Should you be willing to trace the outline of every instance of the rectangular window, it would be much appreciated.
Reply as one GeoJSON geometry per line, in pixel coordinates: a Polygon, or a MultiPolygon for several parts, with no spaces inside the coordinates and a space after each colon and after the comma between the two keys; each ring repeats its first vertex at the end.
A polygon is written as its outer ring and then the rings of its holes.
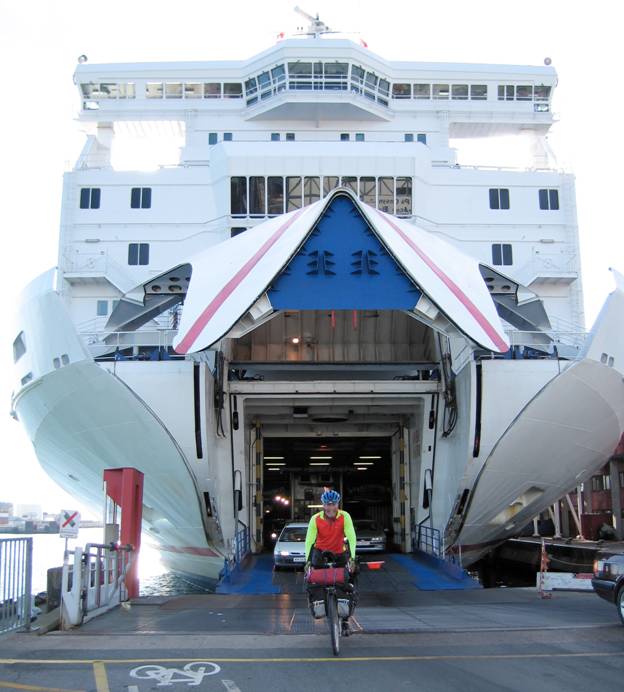
{"type": "Polygon", "coordinates": [[[246,216],[248,207],[247,204],[247,181],[246,177],[240,176],[231,177],[230,189],[231,195],[231,216],[246,216]]]}
{"type": "Polygon", "coordinates": [[[227,141],[233,141],[233,133],[229,132],[224,132],[223,137],[223,141],[229,142],[227,141]]]}
{"type": "Polygon", "coordinates": [[[184,98],[187,99],[202,98],[202,91],[203,85],[200,83],[184,83],[184,98]]]}
{"type": "Polygon", "coordinates": [[[101,188],[82,188],[80,192],[80,209],[99,209],[100,207],[101,188]]]}
{"type": "Polygon", "coordinates": [[[252,216],[262,216],[266,215],[266,201],[265,178],[262,176],[253,176],[249,178],[249,192],[250,214],[252,216]]]}
{"type": "Polygon", "coordinates": [[[363,133],[356,133],[355,136],[355,141],[361,142],[365,141],[365,134],[363,133]]]}
{"type": "Polygon", "coordinates": [[[306,206],[320,200],[320,177],[304,177],[304,205],[306,206]]]}
{"type": "Polygon", "coordinates": [[[454,84],[451,88],[451,98],[454,100],[468,100],[468,85],[461,85],[454,84]]]}
{"type": "Polygon", "coordinates": [[[131,188],[131,208],[136,209],[140,208],[142,209],[151,208],[152,191],[151,188],[131,188]]]}
{"type": "Polygon", "coordinates": [[[559,210],[559,195],[557,189],[539,189],[539,203],[540,209],[545,210],[559,210]]]}
{"type": "Polygon", "coordinates": [[[108,315],[108,301],[106,300],[97,300],[97,304],[96,311],[97,316],[104,316],[108,315]]]}
{"type": "Polygon", "coordinates": [[[506,210],[510,209],[510,201],[509,190],[504,188],[498,189],[489,189],[489,199],[490,209],[501,209],[506,210]]]}
{"type": "Polygon", "coordinates": [[[268,214],[271,216],[279,215],[284,213],[284,179],[281,177],[274,176],[276,177],[268,177],[267,181],[268,201],[268,214]]]}
{"type": "Polygon", "coordinates": [[[331,191],[339,186],[339,176],[323,176],[323,196],[328,195],[331,191]]]}
{"type": "MultiPolygon", "coordinates": [[[[204,83],[204,98],[221,98],[221,83],[204,83]]],[[[241,85],[235,85],[240,86],[241,85]]]]}
{"type": "Polygon", "coordinates": [[[496,266],[500,266],[502,265],[509,266],[513,264],[512,249],[512,244],[492,244],[492,264],[496,266]]]}
{"type": "Polygon", "coordinates": [[[26,353],[25,333],[22,330],[15,339],[13,343],[13,351],[14,363],[17,363],[20,358],[26,353]]]}
{"type": "Polygon", "coordinates": [[[288,212],[302,208],[302,182],[301,177],[286,177],[286,187],[287,191],[286,204],[287,206],[286,211],[288,212]]]}
{"type": "Polygon", "coordinates": [[[276,141],[280,141],[280,133],[271,133],[271,141],[275,142],[276,141]]]}
{"type": "Polygon", "coordinates": [[[182,98],[183,92],[183,87],[182,83],[165,83],[165,98],[170,99],[174,98],[177,99],[182,98]]]}
{"type": "Polygon", "coordinates": [[[341,186],[349,189],[353,191],[357,196],[358,192],[358,181],[357,177],[351,176],[343,176],[341,179],[341,186]]]}
{"type": "Polygon", "coordinates": [[[128,246],[128,265],[149,265],[149,244],[143,243],[130,243],[128,246]]]}
{"type": "Polygon", "coordinates": [[[218,135],[216,132],[212,132],[208,134],[208,144],[211,145],[216,145],[218,141],[218,135]]]}
{"type": "Polygon", "coordinates": [[[427,135],[424,133],[419,133],[417,136],[417,142],[425,144],[427,144],[427,135]]]}
{"type": "Polygon", "coordinates": [[[146,85],[146,98],[151,99],[163,99],[163,83],[154,83],[148,82],[146,85]]]}
{"type": "Polygon", "coordinates": [[[224,83],[223,88],[223,94],[224,98],[242,98],[242,83],[224,83]]]}
{"type": "Polygon", "coordinates": [[[604,475],[602,476],[603,486],[604,490],[610,490],[611,488],[611,482],[610,475],[604,475]]]}
{"type": "Polygon", "coordinates": [[[544,102],[549,100],[551,88],[550,86],[534,86],[534,100],[537,102],[544,102]]]}
{"type": "Polygon", "coordinates": [[[516,87],[516,100],[521,101],[533,101],[533,87],[531,86],[520,85],[516,87]]]}
{"type": "Polygon", "coordinates": [[[599,491],[603,490],[602,483],[602,477],[600,476],[592,476],[591,481],[591,487],[592,491],[599,491]]]}
{"type": "Polygon", "coordinates": [[[361,177],[359,183],[361,201],[371,206],[376,207],[376,179],[373,177],[361,177]]]}
{"type": "Polygon", "coordinates": [[[295,141],[295,133],[293,132],[287,132],[285,137],[286,141],[295,141]]]}
{"type": "Polygon", "coordinates": [[[350,134],[348,133],[341,133],[340,136],[340,141],[349,141],[350,139],[350,134]]]}
{"type": "Polygon", "coordinates": [[[405,133],[404,136],[404,141],[407,142],[414,142],[414,137],[413,133],[405,133]]]}
{"type": "Polygon", "coordinates": [[[470,96],[471,100],[487,100],[487,85],[470,85],[470,96]]]}
{"type": "Polygon", "coordinates": [[[396,216],[411,216],[412,212],[412,179],[408,177],[397,177],[396,182],[396,216]]]}
{"type": "Polygon", "coordinates": [[[288,62],[288,71],[290,82],[290,88],[297,90],[310,90],[312,87],[312,63],[306,62],[288,62]]]}
{"type": "Polygon", "coordinates": [[[394,178],[390,177],[380,177],[378,180],[378,208],[382,211],[394,214],[394,204],[395,200],[394,187],[394,178]]]}
{"type": "Polygon", "coordinates": [[[449,98],[449,84],[433,84],[433,92],[432,90],[433,99],[444,100],[449,98]]]}
{"type": "Polygon", "coordinates": [[[624,471],[619,471],[619,483],[621,488],[624,488],[624,471]]]}
{"type": "Polygon", "coordinates": [[[498,85],[498,100],[514,101],[515,97],[515,89],[514,85],[498,85]]]}
{"type": "Polygon", "coordinates": [[[392,97],[395,99],[407,99],[411,98],[411,92],[412,88],[410,83],[396,83],[392,85],[392,97]]]}
{"type": "Polygon", "coordinates": [[[431,98],[431,84],[413,84],[413,92],[414,98],[422,100],[431,98]]]}

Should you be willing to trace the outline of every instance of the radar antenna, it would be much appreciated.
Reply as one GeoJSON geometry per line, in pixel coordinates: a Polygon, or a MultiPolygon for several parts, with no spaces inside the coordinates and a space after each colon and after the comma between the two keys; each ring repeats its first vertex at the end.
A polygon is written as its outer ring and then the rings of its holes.
{"type": "Polygon", "coordinates": [[[325,33],[337,33],[331,31],[330,27],[325,24],[319,17],[318,12],[315,17],[302,10],[299,6],[295,6],[293,10],[299,14],[310,22],[307,31],[303,32],[306,35],[310,35],[316,38],[325,33]]]}

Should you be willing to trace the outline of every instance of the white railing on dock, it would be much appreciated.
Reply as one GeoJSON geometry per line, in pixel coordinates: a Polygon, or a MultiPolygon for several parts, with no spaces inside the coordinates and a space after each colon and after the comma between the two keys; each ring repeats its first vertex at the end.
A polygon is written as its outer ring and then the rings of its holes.
{"type": "Polygon", "coordinates": [[[61,629],[67,629],[77,626],[129,599],[125,584],[125,577],[135,554],[129,546],[118,546],[114,544],[87,544],[84,550],[80,547],[70,551],[64,560],[61,591],[61,629]]]}
{"type": "Polygon", "coordinates": [[[16,538],[0,539],[0,634],[23,628],[30,629],[32,602],[32,537],[26,538],[16,538]]]}

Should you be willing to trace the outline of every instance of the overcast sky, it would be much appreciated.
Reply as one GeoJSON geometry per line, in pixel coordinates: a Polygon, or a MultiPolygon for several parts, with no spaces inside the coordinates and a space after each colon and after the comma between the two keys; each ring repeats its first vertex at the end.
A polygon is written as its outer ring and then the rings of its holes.
{"type": "MultiPolygon", "coordinates": [[[[245,59],[271,46],[280,31],[292,32],[303,21],[293,12],[294,0],[215,3],[204,0],[98,0],[0,0],[0,63],[3,106],[0,133],[2,234],[6,242],[4,277],[6,319],[1,321],[2,363],[0,370],[0,437],[1,443],[0,500],[42,503],[49,511],[76,505],[41,470],[23,430],[9,416],[12,364],[10,315],[18,293],[27,282],[56,263],[63,172],[73,165],[84,140],[74,120],[80,102],[71,78],[79,55],[86,54],[90,63],[171,60],[245,59]]],[[[624,247],[619,201],[622,196],[623,145],[617,124],[622,116],[621,29],[617,2],[562,0],[482,0],[427,3],[357,1],[297,0],[310,13],[317,12],[332,28],[359,33],[372,51],[389,60],[504,63],[541,65],[547,55],[560,76],[553,107],[559,119],[549,138],[560,163],[575,174],[586,312],[588,327],[613,284],[608,269],[612,265],[624,272],[624,247]]]]}

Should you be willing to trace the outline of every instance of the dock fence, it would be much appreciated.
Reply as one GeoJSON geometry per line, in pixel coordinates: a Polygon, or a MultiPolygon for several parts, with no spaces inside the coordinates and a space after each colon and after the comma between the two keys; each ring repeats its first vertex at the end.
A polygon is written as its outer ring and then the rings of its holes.
{"type": "Polygon", "coordinates": [[[30,629],[32,602],[32,537],[0,539],[0,634],[16,630],[21,628],[30,629]]]}

